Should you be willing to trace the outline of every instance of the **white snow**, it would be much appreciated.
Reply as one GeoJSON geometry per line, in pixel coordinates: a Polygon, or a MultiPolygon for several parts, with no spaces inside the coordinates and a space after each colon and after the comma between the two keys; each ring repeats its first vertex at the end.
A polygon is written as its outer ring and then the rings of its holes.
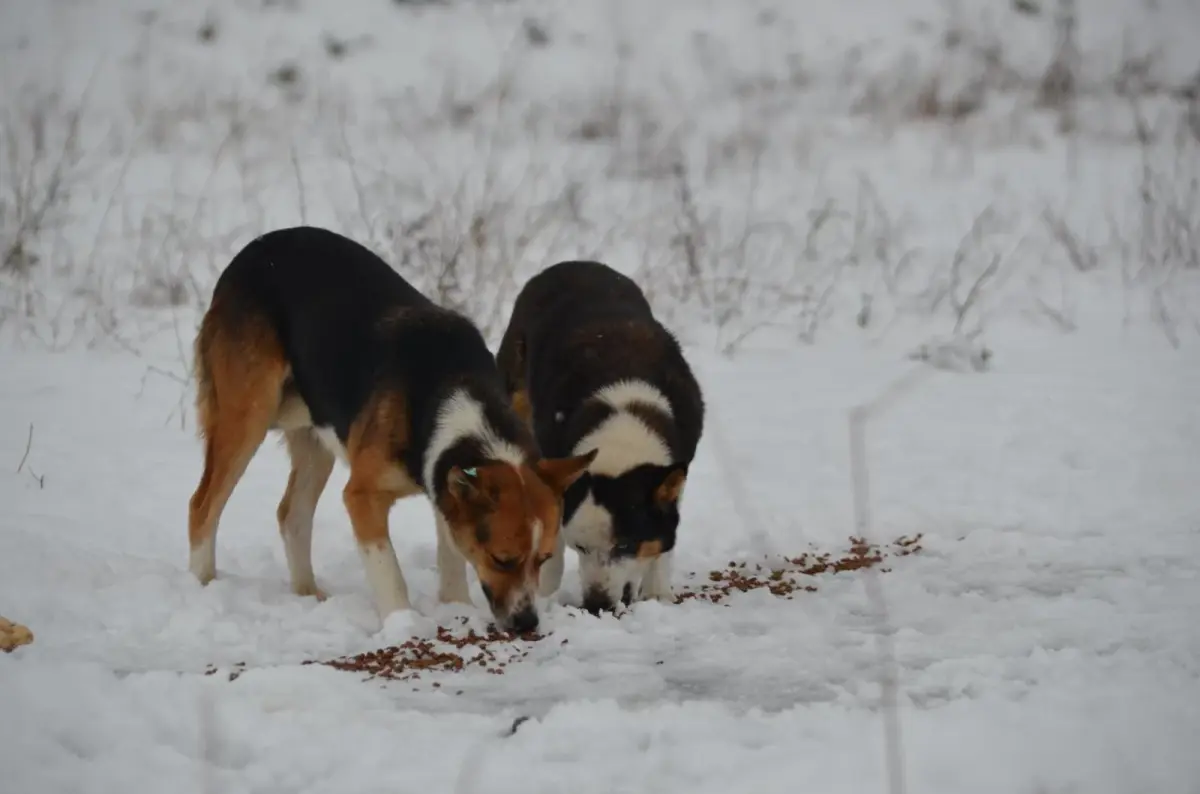
{"type": "MultiPolygon", "coordinates": [[[[789,601],[755,590],[720,604],[643,602],[617,620],[556,603],[543,611],[544,638],[497,676],[476,668],[390,683],[303,662],[372,650],[465,619],[482,631],[488,610],[472,576],[473,607],[437,604],[435,520],[425,500],[407,499],[392,510],[392,535],[416,611],[379,623],[340,497],[347,473],[340,462],[316,511],[313,564],[328,601],[293,596],[274,514],[289,468],[280,444],[264,444],[229,503],[217,540],[218,579],[202,588],[187,571],[186,510],[202,466],[187,380],[192,332],[219,268],[256,233],[306,219],[364,239],[431,293],[450,253],[462,268],[444,294],[496,334],[522,277],[559,258],[595,255],[636,274],[685,341],[710,405],[707,432],[689,476],[672,582],[678,591],[731,561],[841,549],[854,532],[848,413],[922,372],[868,421],[871,541],[923,533],[922,549],[878,576],[893,642],[906,790],[950,794],[1200,792],[1200,365],[1199,274],[1200,164],[1184,101],[1146,87],[1135,103],[1111,90],[1114,72],[1150,52],[1152,80],[1179,90],[1197,70],[1195,4],[1078,1],[1081,93],[1072,134],[1032,97],[1054,49],[1052,2],[1031,16],[1004,2],[809,2],[397,2],[48,0],[0,7],[0,247],[38,257],[25,275],[0,268],[0,615],[31,628],[35,642],[0,657],[0,792],[16,794],[83,792],[888,792],[876,605],[868,596],[869,571],[826,575],[789,601]],[[964,119],[913,117],[913,101],[931,84],[953,99],[992,43],[1018,75],[964,119]],[[33,230],[25,197],[49,184],[75,99],[91,87],[62,193],[33,230]],[[672,163],[685,162],[694,208],[682,209],[672,163]],[[1136,144],[1132,104],[1156,131],[1150,144],[1136,144]],[[688,229],[701,250],[694,279],[684,265],[688,229]],[[281,88],[267,74],[291,62],[301,79],[281,88]],[[942,49],[946,29],[962,32],[970,47],[942,49]],[[345,57],[331,57],[325,33],[349,44],[345,57]]],[[[570,551],[561,602],[579,598],[575,553],[570,551]]]]}

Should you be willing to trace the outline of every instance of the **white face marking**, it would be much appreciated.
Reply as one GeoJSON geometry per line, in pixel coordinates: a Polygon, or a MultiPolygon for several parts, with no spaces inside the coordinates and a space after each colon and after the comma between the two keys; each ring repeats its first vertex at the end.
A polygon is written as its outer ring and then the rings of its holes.
{"type": "Polygon", "coordinates": [[[486,420],[482,405],[462,389],[454,392],[442,405],[439,410],[435,430],[425,454],[423,476],[427,489],[432,487],[434,469],[441,456],[452,446],[465,438],[475,438],[481,441],[487,457],[507,462],[518,469],[525,461],[525,454],[519,447],[500,437],[486,420]]]}
{"type": "Polygon", "coordinates": [[[562,530],[567,544],[576,550],[579,560],[579,569],[582,588],[584,593],[592,589],[602,589],[614,604],[620,603],[626,583],[632,585],[635,592],[649,568],[651,560],[632,558],[611,559],[611,549],[613,544],[612,517],[605,508],[596,504],[589,492],[562,530]]]}
{"type": "Polygon", "coordinates": [[[532,554],[536,556],[540,547],[544,528],[540,519],[534,519],[531,524],[532,536],[532,554]]]}
{"type": "Polygon", "coordinates": [[[612,547],[612,518],[608,511],[595,503],[590,490],[562,529],[566,543],[577,551],[582,547],[585,554],[592,554],[598,551],[607,556],[607,551],[612,547]]]}

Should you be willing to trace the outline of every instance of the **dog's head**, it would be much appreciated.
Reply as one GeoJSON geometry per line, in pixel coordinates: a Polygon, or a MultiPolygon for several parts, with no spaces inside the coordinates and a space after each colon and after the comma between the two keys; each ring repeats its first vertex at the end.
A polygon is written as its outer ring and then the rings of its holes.
{"type": "Polygon", "coordinates": [[[590,473],[568,491],[565,507],[564,533],[566,542],[578,551],[585,608],[593,612],[614,609],[617,601],[631,603],[651,561],[674,549],[680,516],[679,506],[687,474],[687,464],[661,465],[643,464],[616,476],[590,473]]]}
{"type": "Polygon", "coordinates": [[[554,554],[561,525],[562,497],[567,488],[583,474],[595,453],[566,458],[541,460],[519,466],[497,461],[470,468],[452,467],[448,473],[445,491],[438,504],[455,545],[474,568],[498,625],[504,630],[527,632],[537,630],[538,620],[535,598],[541,566],[554,554]]]}

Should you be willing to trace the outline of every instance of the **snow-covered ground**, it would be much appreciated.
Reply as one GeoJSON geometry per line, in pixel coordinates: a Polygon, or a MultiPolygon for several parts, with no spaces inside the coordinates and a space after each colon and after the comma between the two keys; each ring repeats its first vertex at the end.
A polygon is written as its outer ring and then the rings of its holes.
{"type": "MultiPolygon", "coordinates": [[[[882,672],[895,665],[904,778],[909,792],[1200,793],[1200,494],[1200,82],[1200,11],[1187,2],[1076,1],[1075,51],[1057,45],[1053,2],[661,2],[216,0],[210,4],[48,0],[0,7],[0,615],[31,627],[35,642],[0,658],[0,792],[75,792],[887,792],[882,672]],[[419,612],[378,625],[340,501],[341,468],[318,509],[314,559],[327,602],[291,596],[273,514],[288,470],[281,448],[265,445],[231,501],[217,542],[221,578],[203,589],[186,572],[186,505],[201,468],[187,381],[191,336],[217,270],[257,232],[306,219],[368,241],[431,294],[467,309],[494,333],[522,277],[557,258],[595,255],[636,274],[687,342],[711,404],[710,425],[688,484],[675,586],[734,561],[843,549],[854,531],[847,414],[916,370],[927,374],[868,423],[872,541],[922,533],[922,551],[875,571],[816,576],[817,589],[784,601],[758,589],[721,603],[641,604],[618,620],[554,605],[543,618],[548,635],[498,676],[477,668],[388,683],[306,662],[370,650],[485,614],[435,605],[434,535],[428,506],[416,499],[392,511],[393,535],[419,612]],[[985,370],[942,371],[911,357],[920,346],[958,331],[991,351],[985,370]],[[871,580],[881,587],[895,649],[882,652],[871,580]],[[1055,93],[1051,64],[1064,52],[1075,90],[1055,93]]],[[[563,600],[579,595],[569,566],[563,600]]]]}

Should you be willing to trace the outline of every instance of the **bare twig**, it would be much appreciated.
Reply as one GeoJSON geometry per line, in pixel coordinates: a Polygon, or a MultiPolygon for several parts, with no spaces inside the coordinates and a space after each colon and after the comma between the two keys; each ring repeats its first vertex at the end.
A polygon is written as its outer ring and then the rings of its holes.
{"type": "Polygon", "coordinates": [[[684,251],[684,261],[688,277],[684,282],[682,289],[682,298],[685,302],[689,298],[694,287],[704,308],[711,309],[711,304],[705,292],[704,285],[703,269],[700,263],[704,241],[704,228],[699,218],[690,184],[690,179],[682,151],[671,169],[675,179],[680,213],[683,223],[677,238],[684,251]]]}
{"type": "Polygon", "coordinates": [[[34,425],[31,423],[29,427],[26,446],[22,457],[16,470],[18,474],[22,471],[30,454],[34,431],[34,425]]]}
{"type": "Polygon", "coordinates": [[[1042,216],[1053,237],[1063,248],[1067,254],[1068,259],[1078,272],[1089,272],[1095,270],[1099,264],[1099,258],[1095,250],[1084,243],[1070,228],[1063,217],[1054,212],[1049,206],[1043,210],[1042,216]]]}
{"type": "Polygon", "coordinates": [[[290,160],[297,187],[297,197],[299,208],[301,224],[307,225],[307,205],[305,185],[303,180],[299,161],[295,145],[293,140],[289,148],[290,160]]]}

